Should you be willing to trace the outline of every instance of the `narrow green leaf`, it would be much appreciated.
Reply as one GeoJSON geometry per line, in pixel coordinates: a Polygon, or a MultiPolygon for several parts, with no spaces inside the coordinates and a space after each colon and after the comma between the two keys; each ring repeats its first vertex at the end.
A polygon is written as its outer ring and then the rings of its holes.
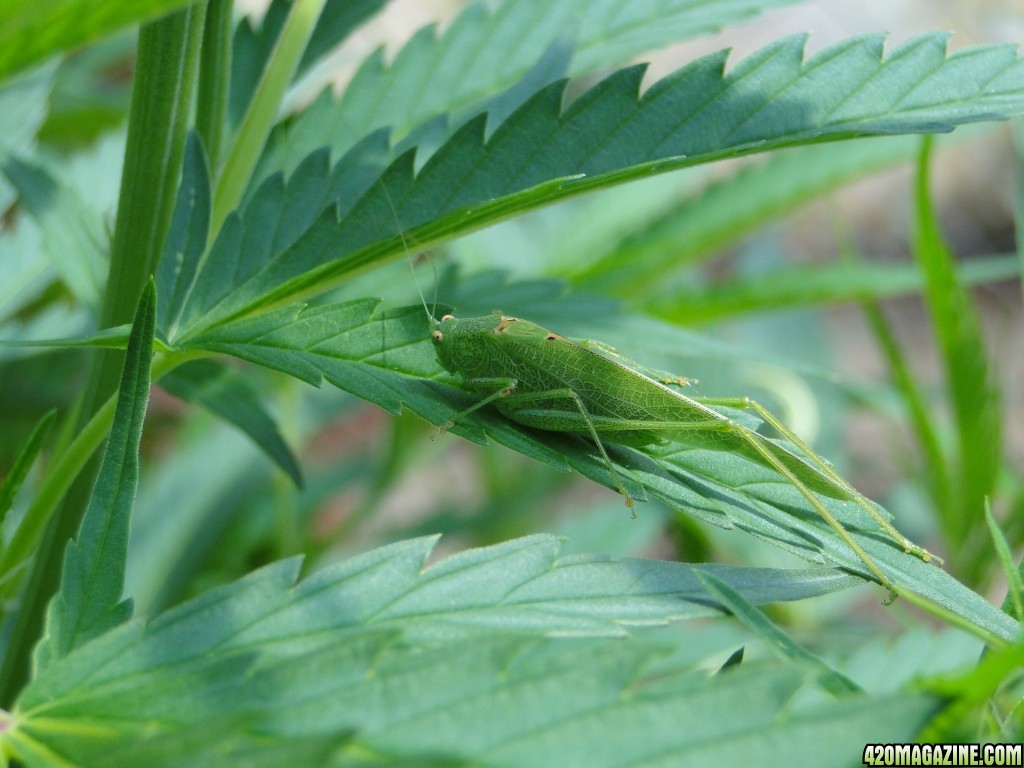
{"type": "MultiPolygon", "coordinates": [[[[311,308],[295,306],[227,324],[193,340],[195,348],[233,355],[318,385],[323,380],[397,414],[404,405],[433,424],[443,424],[478,399],[446,381],[429,344],[429,327],[420,305],[373,315],[376,300],[366,299],[311,308]]],[[[619,474],[636,500],[657,499],[675,510],[725,528],[738,528],[814,562],[834,562],[855,573],[867,574],[860,560],[784,477],[745,458],[720,451],[687,448],[672,444],[635,449],[614,445],[606,446],[619,474]]],[[[876,526],[856,504],[822,497],[821,501],[895,583],[1000,638],[1014,639],[1020,630],[1016,622],[937,567],[903,551],[896,543],[874,534],[876,526]]],[[[450,430],[478,443],[491,439],[558,469],[571,468],[612,489],[617,485],[591,442],[565,433],[525,429],[489,409],[482,409],[461,420],[450,430]]]]}
{"type": "Polygon", "coordinates": [[[838,696],[861,691],[860,687],[848,678],[826,664],[823,660],[797,643],[778,627],[763,613],[732,588],[710,573],[703,573],[698,576],[709,592],[739,620],[751,630],[780,657],[804,664],[815,671],[819,681],[824,688],[834,695],[838,696]]]}
{"type": "Polygon", "coordinates": [[[283,97],[296,72],[302,56],[326,0],[295,0],[269,60],[225,160],[223,169],[217,178],[212,211],[212,231],[218,231],[227,215],[238,206],[270,134],[283,97]]]}
{"type": "Polygon", "coordinates": [[[953,477],[954,503],[938,507],[945,515],[941,522],[960,564],[976,573],[982,567],[977,555],[987,545],[980,526],[985,499],[993,494],[1002,459],[1000,398],[989,370],[981,328],[968,295],[958,280],[953,265],[953,256],[944,242],[935,219],[928,190],[930,142],[924,140],[922,147],[915,191],[915,216],[914,255],[927,280],[925,293],[943,365],[956,428],[958,462],[953,477]]]}
{"type": "Polygon", "coordinates": [[[160,387],[187,402],[197,403],[239,428],[301,488],[302,484],[301,470],[295,457],[283,438],[274,420],[265,409],[256,390],[245,377],[224,366],[208,360],[197,360],[180,366],[160,380],[160,387]]]}
{"type": "Polygon", "coordinates": [[[127,620],[131,614],[131,600],[122,601],[123,577],[127,551],[129,520],[138,480],[138,451],[149,395],[152,343],[155,326],[155,288],[151,282],[140,301],[130,341],[113,424],[96,483],[77,538],[67,546],[59,591],[54,597],[47,612],[45,634],[35,652],[35,668],[37,675],[81,645],[127,620]]]}
{"type": "Polygon", "coordinates": [[[171,11],[195,2],[195,0],[46,0],[42,3],[29,0],[6,0],[4,8],[4,23],[0,29],[0,80],[57,54],[94,41],[125,27],[154,19],[171,11]]]}
{"type": "MultiPolygon", "coordinates": [[[[881,36],[852,39],[804,60],[804,38],[792,38],[770,45],[724,73],[725,53],[707,56],[663,79],[637,98],[643,67],[620,70],[562,109],[564,83],[543,88],[485,140],[485,115],[466,123],[416,175],[411,153],[399,158],[376,183],[365,177],[360,198],[323,213],[307,230],[278,238],[275,248],[242,249],[245,217],[229,219],[198,279],[207,292],[193,295],[184,313],[184,338],[260,305],[283,300],[381,260],[402,254],[408,242],[421,248],[566,197],[662,171],[798,143],[876,134],[949,130],[958,124],[1004,116],[1024,110],[1024,67],[1012,47],[979,47],[947,54],[944,34],[919,37],[883,57],[881,36]],[[406,236],[386,236],[399,228],[406,236]]],[[[265,205],[275,198],[279,208],[305,198],[303,184],[271,177],[255,195],[265,205]]],[[[310,174],[318,196],[324,174],[310,174]]],[[[343,159],[339,165],[369,161],[369,157],[343,159]]]]}
{"type": "MultiPolygon", "coordinates": [[[[230,118],[232,126],[237,126],[250,102],[286,19],[290,5],[288,0],[273,0],[257,24],[247,15],[237,26],[233,37],[230,106],[230,118]]],[[[303,54],[296,73],[296,78],[301,77],[315,63],[346,38],[353,30],[384,7],[384,0],[327,0],[303,54]]]]}
{"type": "Polygon", "coordinates": [[[0,524],[2,524],[28,472],[42,448],[43,443],[56,417],[56,410],[51,410],[39,421],[15,460],[14,464],[0,485],[0,524]]]}
{"type": "Polygon", "coordinates": [[[985,515],[987,526],[1008,585],[1008,593],[1005,599],[1003,608],[1019,621],[1024,620],[1024,577],[1019,566],[1014,562],[1013,554],[1003,533],[992,514],[990,504],[986,502],[985,509],[985,515]]]}
{"type": "Polygon", "coordinates": [[[805,146],[776,152],[755,163],[749,163],[737,173],[722,181],[714,182],[641,230],[634,232],[573,276],[573,283],[589,289],[641,295],[657,294],[667,271],[695,262],[712,254],[768,221],[851,181],[895,164],[912,161],[918,144],[912,137],[884,137],[870,141],[805,146]]]}
{"type": "MultiPolygon", "coordinates": [[[[900,297],[920,293],[926,284],[919,269],[912,265],[862,262],[841,262],[833,264],[784,267],[756,277],[730,279],[719,286],[689,287],[673,282],[672,294],[644,301],[645,307],[651,314],[685,325],[712,321],[753,312],[856,301],[868,297],[879,299],[900,297]]],[[[1018,263],[1015,257],[997,256],[971,261],[957,267],[958,279],[965,285],[976,285],[1008,279],[1016,274],[1018,263]]],[[[643,290],[625,295],[649,295],[643,290]]]]}

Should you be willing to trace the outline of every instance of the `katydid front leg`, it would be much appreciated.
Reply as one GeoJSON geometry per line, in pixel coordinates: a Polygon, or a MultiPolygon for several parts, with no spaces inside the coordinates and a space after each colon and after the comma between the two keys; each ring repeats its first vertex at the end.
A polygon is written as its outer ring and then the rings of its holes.
{"type": "Polygon", "coordinates": [[[439,431],[443,434],[465,417],[499,399],[508,396],[515,391],[518,382],[512,378],[469,379],[465,382],[467,387],[475,391],[485,390],[494,390],[483,399],[461,412],[455,415],[439,427],[439,431]]]}

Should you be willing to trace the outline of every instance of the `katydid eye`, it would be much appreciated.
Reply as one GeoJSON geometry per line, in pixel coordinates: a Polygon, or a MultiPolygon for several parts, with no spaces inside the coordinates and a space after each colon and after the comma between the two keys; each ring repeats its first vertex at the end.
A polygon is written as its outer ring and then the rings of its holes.
{"type": "Polygon", "coordinates": [[[453,315],[449,314],[447,314],[442,316],[441,320],[442,322],[447,320],[454,319],[455,319],[453,315]]]}
{"type": "Polygon", "coordinates": [[[432,338],[435,343],[439,344],[443,342],[443,335],[441,331],[435,330],[432,334],[432,338]]]}

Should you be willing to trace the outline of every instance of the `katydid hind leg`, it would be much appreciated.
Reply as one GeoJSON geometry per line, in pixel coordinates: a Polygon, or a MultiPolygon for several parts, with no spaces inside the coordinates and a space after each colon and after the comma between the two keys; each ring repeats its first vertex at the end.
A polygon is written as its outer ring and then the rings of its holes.
{"type": "MultiPolygon", "coordinates": [[[[897,593],[891,581],[846,528],[825,505],[790,465],[778,455],[779,447],[747,428],[730,420],[723,418],[719,420],[671,424],[663,424],[660,428],[680,434],[688,431],[691,438],[684,441],[694,445],[699,442],[701,433],[710,444],[715,445],[713,438],[726,436],[733,441],[738,441],[749,448],[744,452],[748,456],[752,453],[760,457],[761,463],[765,464],[781,475],[796,489],[862,562],[867,569],[894,597],[897,593]]],[[[848,486],[842,485],[841,490],[846,494],[848,486]]],[[[721,443],[714,447],[727,450],[721,443]]],[[[903,538],[899,537],[897,541],[902,542],[903,538]]]]}
{"type": "MultiPolygon", "coordinates": [[[[828,509],[793,468],[803,466],[806,473],[815,472],[822,482],[832,485],[840,498],[851,500],[862,499],[862,504],[867,504],[866,500],[830,469],[822,472],[758,434],[726,418],[687,422],[677,422],[628,420],[589,415],[580,402],[582,419],[569,411],[554,412],[550,408],[553,392],[539,393],[516,393],[504,407],[513,406],[513,419],[530,426],[579,432],[590,431],[602,452],[607,457],[599,438],[600,434],[617,443],[616,436],[624,433],[649,431],[673,434],[688,444],[707,444],[721,450],[739,453],[766,465],[784,477],[804,498],[864,564],[870,573],[885,587],[895,594],[891,581],[846,528],[828,509]],[[524,406],[541,401],[547,408],[534,410],[524,406]]],[[[897,533],[895,540],[901,544],[905,539],[897,533]]],[[[812,450],[800,445],[811,456],[817,456],[812,450]]],[[[721,403],[733,407],[737,402],[721,403]]],[[[819,461],[827,468],[827,464],[819,457],[819,461]]]]}
{"type": "MultiPolygon", "coordinates": [[[[903,548],[906,553],[911,553],[926,562],[934,561],[941,565],[942,561],[927,550],[913,543],[899,532],[890,521],[880,514],[862,494],[832,468],[828,462],[811,448],[797,435],[767,409],[756,401],[745,398],[700,398],[701,403],[752,411],[798,449],[814,469],[834,484],[836,488],[847,493],[848,497],[869,514],[882,530],[903,548]]],[[[780,450],[774,443],[768,443],[774,448],[780,450]]]]}

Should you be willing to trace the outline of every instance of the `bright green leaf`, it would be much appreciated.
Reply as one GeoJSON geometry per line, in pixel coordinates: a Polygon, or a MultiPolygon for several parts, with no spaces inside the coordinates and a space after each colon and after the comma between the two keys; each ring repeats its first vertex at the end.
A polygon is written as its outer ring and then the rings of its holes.
{"type": "Polygon", "coordinates": [[[0,29],[0,80],[59,53],[65,52],[128,26],[153,19],[183,6],[191,4],[196,0],[41,0],[6,0],[4,7],[4,22],[0,29]]]}
{"type": "MultiPolygon", "coordinates": [[[[585,556],[558,559],[558,540],[549,536],[535,536],[449,557],[423,570],[434,538],[402,542],[337,563],[295,584],[298,560],[280,562],[210,592],[146,623],[129,623],[71,654],[31,683],[17,704],[15,726],[3,735],[23,758],[47,748],[84,764],[202,765],[255,752],[261,742],[289,754],[300,743],[335,746],[337,764],[346,765],[366,754],[417,760],[443,756],[496,765],[669,765],[774,743],[780,748],[779,733],[804,736],[821,727],[835,733],[828,746],[848,763],[844,745],[886,732],[888,738],[911,738],[936,704],[927,697],[902,695],[873,700],[860,697],[790,710],[803,676],[791,667],[752,666],[709,677],[686,662],[664,658],[668,648],[621,639],[539,639],[551,635],[621,635],[623,626],[659,623],[711,611],[696,574],[707,569],[754,601],[830,590],[847,579],[828,572],[776,572],[585,556]]],[[[779,759],[804,752],[809,745],[800,738],[779,759]]]]}

